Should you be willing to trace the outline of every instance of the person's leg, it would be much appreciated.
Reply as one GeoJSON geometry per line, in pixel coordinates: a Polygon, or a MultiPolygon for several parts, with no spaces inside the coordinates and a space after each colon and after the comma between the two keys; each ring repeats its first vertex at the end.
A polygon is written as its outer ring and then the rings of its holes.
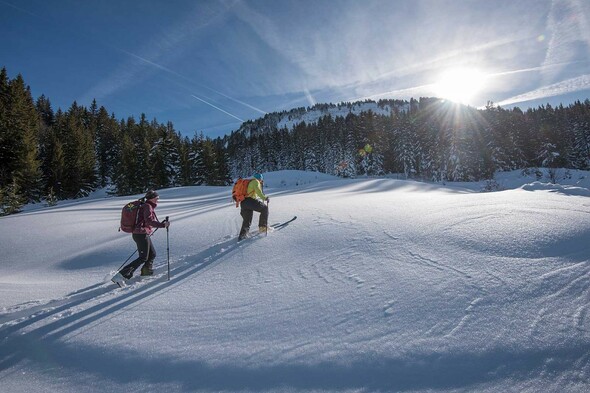
{"type": "Polygon", "coordinates": [[[266,231],[266,229],[268,225],[268,220],[269,212],[268,205],[262,202],[259,202],[259,209],[261,210],[256,210],[260,212],[259,223],[259,228],[264,228],[266,231]]]}
{"type": "Polygon", "coordinates": [[[147,234],[133,234],[132,237],[136,244],[139,255],[135,260],[131,262],[122,269],[120,271],[121,275],[127,279],[131,278],[133,274],[136,269],[147,261],[150,251],[150,240],[147,234]]]}
{"type": "Polygon", "coordinates": [[[253,211],[251,207],[255,201],[251,198],[247,198],[240,203],[241,207],[240,215],[242,216],[243,220],[242,225],[239,236],[239,240],[243,239],[248,235],[253,215],[253,211]]]}
{"type": "MultiPolygon", "coordinates": [[[[259,200],[252,199],[248,197],[242,204],[247,201],[246,207],[252,212],[253,211],[259,212],[260,214],[258,226],[266,229],[268,222],[268,218],[269,212],[267,204],[259,200]]],[[[251,217],[249,223],[249,225],[251,221],[251,217]]]]}
{"type": "Polygon", "coordinates": [[[156,256],[156,252],[150,237],[146,237],[149,244],[149,250],[147,260],[143,265],[142,269],[141,270],[141,275],[144,276],[148,276],[153,275],[153,261],[155,260],[156,256]]]}

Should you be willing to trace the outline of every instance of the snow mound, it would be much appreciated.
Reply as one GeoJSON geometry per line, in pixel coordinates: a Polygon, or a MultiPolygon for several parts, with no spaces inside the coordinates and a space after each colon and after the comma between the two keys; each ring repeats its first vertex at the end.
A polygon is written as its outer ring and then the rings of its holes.
{"type": "Polygon", "coordinates": [[[590,197],[590,191],[586,188],[574,186],[555,184],[548,183],[544,183],[536,181],[532,183],[526,184],[519,188],[528,191],[546,191],[558,193],[566,195],[575,196],[581,196],[590,197]]]}
{"type": "Polygon", "coordinates": [[[522,170],[516,170],[504,172],[496,172],[495,179],[500,190],[517,189],[532,184],[541,183],[539,184],[547,183],[565,186],[574,186],[581,189],[581,193],[583,194],[590,189],[590,172],[587,171],[561,168],[560,169],[538,168],[529,168],[522,170]]]}
{"type": "Polygon", "coordinates": [[[342,179],[335,176],[317,172],[309,172],[297,170],[283,170],[281,171],[264,173],[264,182],[266,187],[275,188],[280,188],[295,187],[312,184],[324,181],[342,179]]]}

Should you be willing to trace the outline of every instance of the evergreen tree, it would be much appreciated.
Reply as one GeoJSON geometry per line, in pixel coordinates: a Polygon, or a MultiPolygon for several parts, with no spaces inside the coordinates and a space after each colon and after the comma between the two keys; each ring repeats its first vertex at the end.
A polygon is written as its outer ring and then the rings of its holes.
{"type": "Polygon", "coordinates": [[[575,168],[586,170],[590,170],[590,100],[587,100],[585,105],[578,101],[574,105],[572,109],[572,114],[570,120],[570,125],[574,138],[570,160],[575,168]]]}
{"type": "Polygon", "coordinates": [[[51,190],[57,199],[62,199],[66,197],[62,188],[62,181],[66,173],[66,169],[64,148],[58,134],[59,126],[65,123],[65,115],[59,109],[55,116],[52,126],[44,130],[42,140],[42,164],[45,186],[45,195],[51,190]]]}
{"type": "Polygon", "coordinates": [[[181,172],[178,135],[175,133],[171,123],[168,123],[167,127],[161,126],[159,128],[160,137],[153,146],[150,155],[150,162],[152,166],[152,180],[151,184],[156,188],[165,188],[180,185],[180,174],[181,172]]]}
{"type": "MultiPolygon", "coordinates": [[[[43,95],[36,100],[36,109],[39,116],[39,154],[40,168],[42,173],[43,185],[43,191],[45,195],[48,193],[50,187],[48,186],[50,157],[53,145],[52,140],[53,132],[52,127],[55,122],[55,115],[48,99],[43,95]]],[[[57,199],[57,194],[53,196],[57,199]]]]}
{"type": "Polygon", "coordinates": [[[212,141],[207,137],[203,142],[203,157],[205,169],[205,176],[206,180],[205,184],[210,185],[216,185],[217,180],[219,176],[218,172],[217,157],[217,152],[215,146],[212,141]]]}
{"type": "Polygon", "coordinates": [[[151,169],[150,176],[149,188],[153,188],[157,189],[166,188],[169,186],[170,176],[169,169],[166,162],[165,151],[164,145],[166,138],[165,132],[162,131],[161,139],[160,137],[151,148],[149,156],[149,161],[151,169]]]}
{"type": "Polygon", "coordinates": [[[416,158],[418,151],[418,139],[413,126],[411,116],[408,112],[400,118],[400,127],[398,131],[398,138],[397,136],[398,144],[395,153],[399,162],[399,166],[406,179],[412,177],[417,173],[416,158]]]}
{"type": "Polygon", "coordinates": [[[213,185],[221,186],[230,185],[233,181],[229,170],[228,159],[227,153],[221,142],[218,140],[213,142],[215,148],[216,164],[216,177],[215,181],[213,185]]]}
{"type": "Polygon", "coordinates": [[[146,118],[145,114],[141,113],[139,122],[133,127],[132,131],[137,157],[137,179],[136,192],[144,192],[151,188],[155,187],[151,182],[154,163],[150,161],[150,157],[152,149],[157,139],[157,129],[150,125],[146,118]]]}
{"type": "Polygon", "coordinates": [[[187,186],[192,185],[191,181],[190,156],[190,141],[188,137],[184,137],[180,142],[179,150],[180,168],[180,186],[187,186]]]}
{"type": "Polygon", "coordinates": [[[10,99],[9,101],[9,82],[6,69],[2,68],[0,71],[0,163],[3,163],[0,166],[0,193],[12,180],[12,173],[15,159],[13,151],[14,143],[13,136],[9,128],[9,115],[8,117],[10,99]]]}
{"type": "Polygon", "coordinates": [[[101,106],[95,115],[93,120],[95,140],[95,152],[97,164],[97,173],[99,185],[103,188],[112,183],[115,172],[115,167],[117,164],[117,158],[120,154],[120,147],[121,133],[119,124],[113,115],[109,116],[107,110],[101,106]]]}
{"type": "Polygon", "coordinates": [[[63,194],[67,198],[76,198],[85,196],[95,189],[97,182],[95,152],[93,136],[91,132],[86,126],[86,122],[88,114],[85,108],[80,106],[75,101],[64,117],[61,123],[57,123],[59,139],[63,146],[64,157],[65,161],[65,171],[63,179],[61,181],[63,194]]]}
{"type": "Polygon", "coordinates": [[[200,135],[195,134],[191,141],[189,153],[189,159],[191,163],[191,175],[190,180],[192,185],[202,185],[206,184],[207,180],[207,168],[205,164],[205,158],[204,145],[205,137],[201,131],[200,135]]]}
{"type": "Polygon", "coordinates": [[[39,136],[38,131],[38,115],[29,89],[20,74],[6,85],[7,78],[4,71],[0,78],[0,89],[2,93],[2,121],[0,121],[0,159],[3,164],[3,169],[0,174],[0,187],[4,187],[14,182],[13,191],[22,193],[22,199],[27,202],[38,201],[42,194],[42,174],[38,157],[39,136]]]}
{"type": "Polygon", "coordinates": [[[304,125],[302,134],[303,152],[303,170],[315,172],[319,171],[321,164],[320,150],[321,148],[320,140],[318,137],[320,134],[317,128],[314,124],[304,125]]]}
{"type": "Polygon", "coordinates": [[[118,164],[114,170],[114,193],[117,195],[128,195],[143,192],[138,186],[139,182],[137,168],[138,164],[135,145],[130,134],[128,133],[123,133],[120,142],[119,156],[117,160],[118,164]]]}
{"type": "Polygon", "coordinates": [[[353,178],[357,176],[357,159],[356,155],[358,142],[355,133],[355,116],[352,114],[348,114],[345,119],[345,128],[343,138],[344,150],[344,156],[342,162],[342,170],[340,171],[344,177],[349,177],[353,178]]]}
{"type": "Polygon", "coordinates": [[[42,94],[36,101],[36,108],[38,115],[39,113],[40,120],[45,127],[50,127],[54,124],[55,120],[55,115],[53,110],[49,99],[42,94]]]}
{"type": "Polygon", "coordinates": [[[0,216],[7,215],[20,212],[22,207],[26,202],[21,191],[19,186],[17,182],[15,177],[10,185],[0,189],[0,216]]]}

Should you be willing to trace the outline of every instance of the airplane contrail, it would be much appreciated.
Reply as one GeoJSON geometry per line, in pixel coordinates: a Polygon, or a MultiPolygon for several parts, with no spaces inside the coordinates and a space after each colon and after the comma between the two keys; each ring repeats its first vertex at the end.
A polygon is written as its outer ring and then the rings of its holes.
{"type": "Polygon", "coordinates": [[[265,115],[269,113],[265,111],[255,107],[249,104],[234,98],[226,95],[218,91],[203,85],[200,85],[203,87],[209,90],[230,100],[245,106],[258,112],[265,115]]]}
{"type": "Polygon", "coordinates": [[[241,122],[243,122],[246,121],[242,119],[220,108],[198,97],[192,94],[191,95],[192,97],[214,108],[236,119],[240,121],[241,122]]]}
{"type": "MultiPolygon", "coordinates": [[[[174,75],[187,81],[192,83],[196,83],[200,86],[209,90],[230,100],[247,107],[260,113],[266,115],[267,112],[235,98],[229,96],[209,87],[193,81],[189,78],[174,71],[166,67],[160,65],[144,58],[135,54],[121,49],[115,48],[123,52],[128,55],[136,58],[144,62],[162,70],[174,75]]],[[[214,108],[219,109],[214,106],[212,105],[214,108]]]]}

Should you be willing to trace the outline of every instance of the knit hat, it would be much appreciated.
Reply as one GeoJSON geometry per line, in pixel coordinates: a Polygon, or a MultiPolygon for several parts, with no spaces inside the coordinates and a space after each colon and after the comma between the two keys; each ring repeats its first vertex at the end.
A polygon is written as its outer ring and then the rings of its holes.
{"type": "Polygon", "coordinates": [[[260,180],[258,181],[263,181],[263,175],[260,173],[255,173],[253,176],[254,178],[260,180]]]}
{"type": "Polygon", "coordinates": [[[148,190],[145,196],[146,201],[147,200],[152,199],[160,196],[159,195],[155,190],[148,190]]]}

